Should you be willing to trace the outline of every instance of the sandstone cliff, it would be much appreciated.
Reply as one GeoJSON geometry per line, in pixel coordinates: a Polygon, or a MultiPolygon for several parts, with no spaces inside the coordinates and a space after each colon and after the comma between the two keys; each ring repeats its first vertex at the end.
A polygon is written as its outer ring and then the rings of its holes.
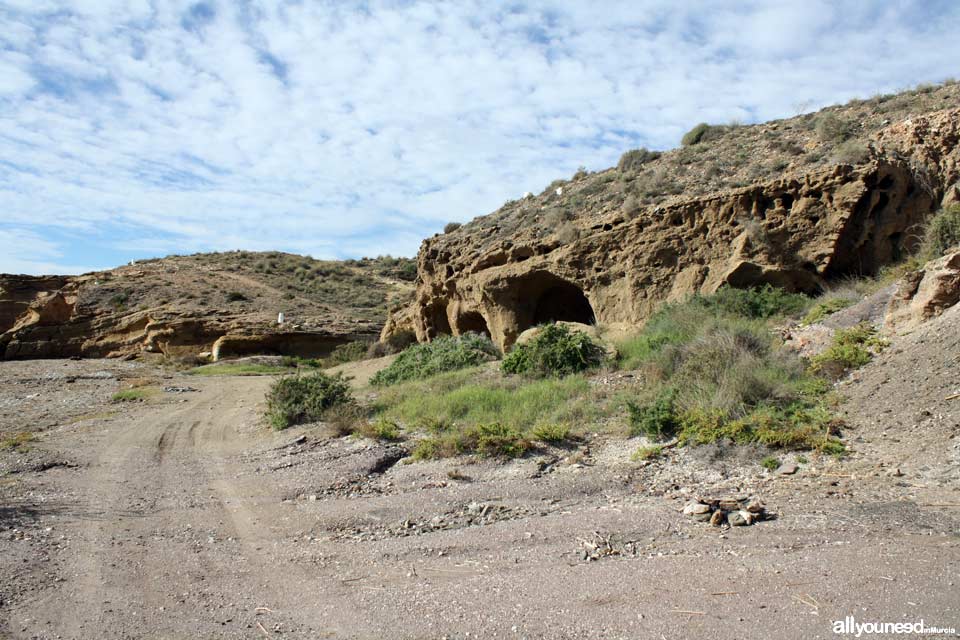
{"type": "Polygon", "coordinates": [[[73,277],[0,276],[0,359],[51,357],[116,357],[153,353],[186,358],[206,351],[218,357],[268,353],[315,357],[327,355],[337,345],[356,340],[373,340],[380,331],[388,300],[411,289],[412,267],[409,261],[388,258],[341,263],[279,253],[230,252],[219,254],[198,254],[137,262],[117,269],[73,277]],[[278,327],[277,314],[283,310],[288,321],[278,327]]]}
{"type": "Polygon", "coordinates": [[[595,173],[580,172],[570,181],[556,181],[541,194],[508,203],[495,214],[478,218],[455,231],[425,240],[419,253],[417,290],[414,302],[392,313],[381,336],[384,341],[410,331],[422,342],[443,333],[486,332],[503,348],[509,348],[524,329],[549,320],[631,325],[641,323],[658,305],[699,291],[710,292],[725,284],[740,287],[766,283],[812,293],[834,278],[875,273],[880,267],[905,255],[916,246],[918,228],[931,212],[960,195],[960,93],[956,84],[870,101],[861,101],[799,118],[749,127],[716,127],[711,140],[663,154],[641,153],[625,157],[618,168],[595,173]]]}

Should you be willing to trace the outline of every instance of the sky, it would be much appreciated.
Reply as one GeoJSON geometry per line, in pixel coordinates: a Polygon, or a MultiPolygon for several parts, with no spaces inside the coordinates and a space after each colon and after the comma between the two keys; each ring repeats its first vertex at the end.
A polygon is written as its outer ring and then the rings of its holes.
{"type": "Polygon", "coordinates": [[[323,258],[415,254],[421,241],[452,221],[467,221],[584,166],[593,171],[610,167],[628,148],[674,148],[684,132],[699,122],[758,122],[960,75],[960,4],[952,0],[745,2],[546,1],[542,2],[364,2],[292,0],[0,0],[0,273],[77,273],[167,254],[240,249],[289,251],[323,258]]]}

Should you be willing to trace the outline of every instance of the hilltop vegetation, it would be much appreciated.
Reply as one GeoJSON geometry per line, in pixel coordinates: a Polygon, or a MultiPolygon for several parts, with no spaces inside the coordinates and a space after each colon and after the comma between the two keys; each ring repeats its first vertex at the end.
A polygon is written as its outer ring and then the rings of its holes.
{"type": "Polygon", "coordinates": [[[960,103],[960,84],[950,80],[941,85],[924,85],[899,93],[878,95],[790,118],[752,125],[737,123],[701,123],[693,126],[676,149],[656,152],[642,148],[625,151],[616,167],[594,172],[581,168],[572,178],[555,180],[536,197],[507,201],[499,210],[448,230],[452,237],[482,230],[483,246],[490,246],[522,229],[539,238],[555,237],[565,244],[580,235],[574,220],[617,211],[629,219],[653,207],[674,201],[742,187],[789,173],[808,171],[834,163],[857,164],[867,159],[869,138],[892,122],[919,114],[955,107],[960,103]]]}

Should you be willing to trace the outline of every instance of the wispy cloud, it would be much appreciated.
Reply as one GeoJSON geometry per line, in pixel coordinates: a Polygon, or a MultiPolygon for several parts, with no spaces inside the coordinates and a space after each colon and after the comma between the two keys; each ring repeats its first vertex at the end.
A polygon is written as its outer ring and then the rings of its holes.
{"type": "Polygon", "coordinates": [[[567,2],[416,2],[312,3],[206,0],[200,2],[7,0],[0,11],[0,211],[0,239],[29,238],[19,249],[0,255],[0,271],[60,270],[72,264],[106,266],[149,254],[231,248],[285,249],[329,257],[415,252],[420,239],[449,221],[469,219],[582,166],[609,167],[630,146],[671,147],[695,121],[762,120],[792,115],[798,110],[944,78],[958,71],[960,5],[928,2],[750,2],[720,7],[714,3],[567,2]]]}

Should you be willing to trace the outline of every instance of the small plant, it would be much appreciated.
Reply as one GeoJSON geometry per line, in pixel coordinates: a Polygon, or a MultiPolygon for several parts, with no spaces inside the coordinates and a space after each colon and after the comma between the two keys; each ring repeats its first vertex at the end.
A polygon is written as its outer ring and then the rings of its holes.
{"type": "Polygon", "coordinates": [[[280,430],[296,424],[321,420],[325,411],[337,405],[351,403],[352,398],[347,380],[340,376],[332,376],[320,372],[305,376],[280,378],[273,383],[267,395],[267,418],[273,428],[280,430]]]}
{"type": "Polygon", "coordinates": [[[826,317],[851,306],[856,301],[850,298],[838,297],[834,297],[819,302],[814,305],[801,320],[801,324],[806,325],[817,323],[826,317]]]}
{"type": "Polygon", "coordinates": [[[0,450],[8,450],[15,451],[22,454],[30,450],[30,443],[36,440],[36,436],[30,432],[19,432],[2,437],[4,438],[0,439],[0,450]]]}
{"type": "Polygon", "coordinates": [[[817,118],[815,128],[817,134],[821,141],[829,143],[838,144],[852,137],[854,132],[854,128],[852,123],[832,113],[824,113],[817,118]]]}
{"type": "Polygon", "coordinates": [[[809,461],[807,457],[802,455],[801,455],[796,458],[796,459],[799,464],[807,464],[809,461]]]}
{"type": "Polygon", "coordinates": [[[121,292],[114,295],[110,298],[110,304],[118,311],[122,310],[126,305],[129,299],[129,292],[121,292]]]}
{"type": "Polygon", "coordinates": [[[495,358],[498,352],[488,337],[476,334],[468,333],[458,337],[443,336],[427,343],[413,345],[405,350],[389,366],[375,374],[370,381],[373,386],[383,386],[395,384],[403,381],[430,377],[439,373],[470,367],[495,358]]]}
{"type": "Polygon", "coordinates": [[[114,394],[111,399],[113,403],[130,402],[137,402],[146,400],[154,394],[156,390],[148,388],[135,388],[118,391],[114,394]]]}
{"type": "Polygon", "coordinates": [[[761,466],[769,471],[773,471],[780,467],[780,462],[777,457],[771,456],[767,456],[761,460],[761,466]]]}
{"type": "Polygon", "coordinates": [[[446,234],[451,233],[462,227],[462,224],[457,222],[449,222],[444,226],[443,231],[446,234]]]}
{"type": "Polygon", "coordinates": [[[641,447],[630,457],[635,461],[649,461],[658,458],[662,455],[664,448],[660,445],[655,445],[653,446],[641,447]]]}
{"type": "Polygon", "coordinates": [[[565,222],[555,230],[555,236],[560,243],[565,244],[570,244],[576,241],[580,238],[580,229],[572,222],[565,222]]]}
{"type": "Polygon", "coordinates": [[[486,425],[480,424],[466,430],[463,434],[461,442],[461,449],[472,450],[482,456],[489,457],[495,457],[499,456],[513,458],[523,455],[529,447],[529,443],[518,430],[511,427],[497,423],[486,425]]]}
{"type": "Polygon", "coordinates": [[[227,302],[235,302],[248,301],[247,296],[241,292],[235,291],[231,291],[226,294],[226,298],[227,302]]]}
{"type": "Polygon", "coordinates": [[[682,146],[686,147],[695,145],[702,141],[704,137],[711,128],[707,123],[699,123],[683,136],[681,142],[682,146]]]}
{"type": "Polygon", "coordinates": [[[661,156],[661,152],[650,151],[645,148],[640,148],[627,151],[620,158],[617,167],[620,172],[633,172],[638,170],[645,164],[657,159],[661,156]]]}
{"type": "Polygon", "coordinates": [[[627,219],[634,219],[641,209],[641,203],[635,196],[630,195],[625,198],[622,207],[622,212],[627,219]]]}
{"type": "Polygon", "coordinates": [[[561,324],[549,324],[541,327],[539,333],[526,343],[515,345],[513,349],[503,360],[502,370],[507,373],[535,376],[563,376],[598,367],[604,362],[604,350],[584,333],[572,330],[561,324]]]}
{"type": "Polygon", "coordinates": [[[364,424],[357,432],[361,435],[376,440],[395,441],[400,439],[401,434],[401,430],[398,424],[385,418],[381,417],[372,422],[364,424]]]}
{"type": "Polygon", "coordinates": [[[837,163],[854,165],[864,163],[870,159],[870,150],[865,142],[858,140],[846,140],[837,146],[834,152],[834,159],[837,163]]]}
{"type": "Polygon", "coordinates": [[[569,426],[565,424],[542,424],[535,427],[530,434],[533,440],[543,442],[557,444],[562,443],[570,439],[571,435],[571,430],[569,426]]]}
{"type": "Polygon", "coordinates": [[[631,436],[636,436],[640,435],[656,439],[672,436],[680,426],[679,418],[676,405],[676,390],[670,387],[665,387],[659,392],[652,402],[642,404],[629,401],[627,403],[631,436]]]}
{"type": "Polygon", "coordinates": [[[360,341],[354,341],[335,347],[327,359],[326,364],[329,366],[362,360],[366,358],[371,343],[360,341]]]}
{"type": "Polygon", "coordinates": [[[863,366],[871,361],[875,353],[882,351],[889,344],[885,339],[877,335],[877,329],[868,323],[862,323],[854,327],[836,332],[831,346],[823,352],[811,358],[811,370],[815,373],[826,375],[833,378],[838,378],[848,371],[863,366]]]}
{"type": "Polygon", "coordinates": [[[960,205],[954,205],[940,211],[930,219],[926,226],[919,254],[924,262],[944,256],[950,248],[960,246],[960,205]]]}

